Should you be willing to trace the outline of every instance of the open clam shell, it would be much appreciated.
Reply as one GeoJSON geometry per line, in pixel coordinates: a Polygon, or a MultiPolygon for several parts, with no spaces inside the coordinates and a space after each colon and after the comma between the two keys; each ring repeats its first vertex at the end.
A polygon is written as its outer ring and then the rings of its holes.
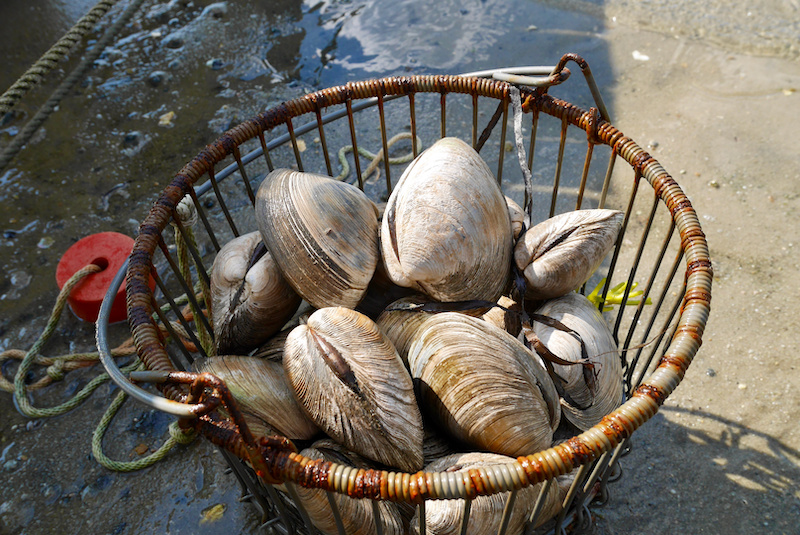
{"type": "Polygon", "coordinates": [[[269,249],[273,254],[284,276],[298,293],[315,308],[334,306],[355,307],[363,298],[376,267],[379,256],[378,241],[378,213],[375,204],[357,187],[320,175],[277,168],[265,178],[258,190],[255,208],[258,227],[269,249]]]}
{"type": "Polygon", "coordinates": [[[446,312],[430,317],[419,329],[408,355],[411,373],[419,390],[420,407],[454,437],[477,448],[512,456],[529,455],[550,446],[561,415],[555,386],[536,358],[523,344],[506,332],[484,321],[461,314],[446,312]]]}
{"type": "Polygon", "coordinates": [[[290,439],[309,439],[319,433],[319,429],[306,415],[296,400],[293,392],[287,381],[281,363],[265,359],[245,356],[221,356],[196,362],[195,371],[212,373],[224,381],[242,411],[250,414],[261,420],[280,434],[290,439]]]}
{"type": "Polygon", "coordinates": [[[528,229],[515,246],[514,257],[517,268],[524,273],[527,284],[526,295],[528,299],[547,299],[561,296],[580,287],[599,266],[614,244],[622,224],[624,213],[616,210],[596,209],[572,211],[557,215],[528,229]]]}
{"type": "MultiPolygon", "coordinates": [[[[594,305],[581,294],[570,293],[559,298],[548,301],[539,308],[536,313],[555,319],[578,334],[585,345],[587,354],[592,367],[587,369],[581,364],[567,366],[552,364],[556,372],[565,381],[564,389],[573,402],[561,399],[564,416],[579,429],[586,430],[599,422],[602,418],[620,405],[623,399],[623,387],[621,361],[616,343],[606,321],[594,305]]],[[[582,361],[581,345],[573,335],[534,321],[534,332],[546,347],[559,358],[574,362],[582,361]]]]}
{"type": "Polygon", "coordinates": [[[223,246],[215,258],[210,277],[212,320],[215,337],[215,353],[220,354],[243,354],[258,346],[279,330],[292,316],[299,306],[301,299],[281,274],[270,252],[263,248],[257,248],[262,241],[260,233],[256,231],[233,239],[223,246]]]}
{"type": "Polygon", "coordinates": [[[381,228],[381,253],[389,276],[397,285],[414,288],[440,301],[484,300],[495,301],[505,288],[510,271],[512,242],[510,221],[505,199],[494,177],[486,164],[470,146],[456,138],[443,138],[418,156],[406,169],[388,201],[381,228]]]}
{"type": "MultiPolygon", "coordinates": [[[[472,500],[466,534],[471,535],[498,534],[509,492],[504,492],[485,496],[479,496],[472,500]]],[[[433,535],[456,535],[460,533],[464,511],[464,500],[439,500],[427,502],[425,522],[426,532],[433,535]]],[[[502,455],[480,452],[454,454],[439,459],[426,466],[425,470],[429,472],[461,472],[487,466],[513,463],[515,459],[502,455]]],[[[518,490],[505,533],[521,533],[538,495],[542,484],[538,484],[518,490]]],[[[553,516],[558,509],[558,491],[556,486],[550,486],[540,518],[544,519],[553,516]]],[[[410,523],[410,533],[415,534],[419,533],[419,518],[417,513],[410,523]]]]}
{"type": "Polygon", "coordinates": [[[287,338],[283,359],[288,378],[301,404],[312,420],[330,436],[348,448],[370,459],[411,472],[418,471],[422,466],[423,429],[421,415],[417,406],[411,378],[390,341],[367,316],[347,308],[333,307],[318,310],[309,317],[307,324],[296,327],[287,338]]]}
{"type": "MultiPolygon", "coordinates": [[[[405,531],[405,526],[397,504],[386,501],[374,501],[367,499],[355,499],[342,494],[331,493],[330,496],[336,507],[341,518],[345,533],[355,535],[368,535],[380,533],[387,535],[402,535],[405,531]],[[375,522],[381,523],[379,532],[375,522]]],[[[297,486],[296,491],[314,526],[325,535],[335,535],[339,533],[329,499],[325,491],[297,486]]],[[[363,468],[368,467],[369,463],[357,454],[329,439],[318,441],[300,452],[302,456],[352,467],[363,468]]]]}

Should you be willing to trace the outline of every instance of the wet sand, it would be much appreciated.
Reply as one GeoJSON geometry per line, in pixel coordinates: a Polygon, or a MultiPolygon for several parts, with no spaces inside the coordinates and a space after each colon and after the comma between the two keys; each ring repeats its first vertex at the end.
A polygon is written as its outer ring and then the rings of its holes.
{"type": "MultiPolygon", "coordinates": [[[[659,413],[634,435],[632,453],[623,459],[624,477],[612,485],[609,505],[594,510],[598,533],[795,533],[800,522],[799,388],[796,300],[800,265],[800,212],[800,125],[800,69],[796,50],[779,37],[800,18],[796,4],[759,3],[756,24],[747,25],[747,11],[726,14],[738,32],[703,30],[702,16],[669,19],[620,1],[604,4],[574,3],[568,30],[581,36],[574,42],[555,32],[559,52],[578,51],[593,65],[616,126],[649,150],[683,187],[697,211],[709,242],[715,273],[711,315],[700,351],[684,380],[659,413]]],[[[46,126],[46,131],[1,177],[6,229],[32,228],[4,242],[2,265],[26,284],[18,289],[10,276],[2,284],[0,349],[31,346],[56,295],[52,276],[59,254],[88,231],[115,230],[131,234],[155,193],[183,163],[219,134],[215,129],[305,91],[331,84],[344,63],[320,70],[291,63],[314,43],[293,43],[294,30],[278,32],[285,52],[266,53],[275,72],[249,67],[256,80],[222,79],[204,61],[224,56],[217,41],[196,46],[197,69],[187,61],[168,68],[169,58],[152,45],[147,67],[168,69],[173,81],[156,87],[157,97],[138,89],[119,103],[109,82],[117,79],[113,68],[99,66],[89,84],[76,91],[46,126]],[[159,114],[176,109],[175,129],[155,127],[159,114]],[[85,99],[98,94],[101,85],[108,96],[101,104],[85,99]],[[118,194],[104,197],[116,184],[127,184],[118,194]],[[301,78],[289,85],[274,75],[301,78]]],[[[0,393],[0,475],[0,533],[86,532],[113,533],[258,531],[253,507],[237,502],[238,486],[213,448],[204,442],[181,448],[153,469],[122,475],[106,472],[90,457],[90,434],[114,393],[107,385],[72,414],[31,423],[14,411],[9,395],[0,393]],[[219,503],[225,506],[221,519],[211,522],[203,513],[219,503]]],[[[111,433],[110,454],[128,460],[140,444],[157,445],[171,419],[128,401],[111,433]]],[[[523,44],[473,61],[438,57],[456,72],[503,64],[552,63],[553,57],[537,58],[523,44]]],[[[67,314],[47,354],[91,350],[94,330],[67,314]]],[[[299,6],[288,4],[279,16],[231,3],[221,22],[250,11],[282,28],[301,16],[299,6]]],[[[424,69],[435,60],[422,50],[398,68],[424,69]]],[[[65,400],[65,388],[58,385],[36,399],[40,406],[65,400]]],[[[83,385],[91,373],[79,372],[65,384],[67,393],[83,385]]],[[[129,32],[150,31],[158,17],[143,17],[129,32]]],[[[359,60],[360,69],[383,68],[377,56],[359,60]]],[[[228,25],[215,36],[232,38],[236,34],[228,25]]],[[[547,27],[539,21],[539,28],[522,35],[528,40],[547,27]]],[[[147,39],[139,45],[116,49],[146,51],[147,39]]],[[[125,338],[124,326],[114,326],[116,340],[125,338]]],[[[514,28],[528,28],[534,21],[516,20],[514,28]]],[[[128,73],[143,84],[150,73],[128,73]]],[[[260,36],[260,19],[246,28],[260,36]]],[[[20,110],[35,110],[36,98],[20,110]]],[[[716,14],[714,3],[703,16],[716,14]]]]}

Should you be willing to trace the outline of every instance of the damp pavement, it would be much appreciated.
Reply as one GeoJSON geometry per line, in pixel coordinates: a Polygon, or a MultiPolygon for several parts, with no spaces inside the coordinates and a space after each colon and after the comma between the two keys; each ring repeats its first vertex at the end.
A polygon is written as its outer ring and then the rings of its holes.
{"type": "MultiPolygon", "coordinates": [[[[800,107],[800,7],[797,1],[760,1],[734,6],[726,2],[532,1],[407,2],[189,1],[146,1],[32,139],[0,174],[0,350],[30,347],[44,326],[57,294],[54,269],[66,248],[93,232],[112,231],[133,235],[156,195],[184,163],[231,126],[285,100],[331,85],[391,74],[456,73],[512,65],[553,65],[564,52],[577,52],[590,63],[616,126],[649,150],[680,183],[695,206],[709,242],[715,273],[711,315],[700,351],[682,383],[657,415],[634,435],[632,452],[622,460],[623,477],[612,485],[609,504],[593,510],[597,533],[795,533],[800,522],[799,401],[797,291],[800,238],[800,154],[796,148],[800,107]]],[[[118,389],[106,383],[75,411],[51,419],[29,420],[15,411],[10,394],[0,392],[0,533],[259,533],[259,519],[250,503],[240,503],[237,483],[214,448],[202,441],[179,447],[154,467],[127,475],[111,472],[96,464],[90,449],[91,433],[118,389]]],[[[0,84],[5,89],[93,5],[93,1],[7,0],[0,5],[0,47],[4,61],[0,84]]],[[[104,443],[110,457],[130,461],[162,444],[171,418],[129,400],[115,420],[104,443]]],[[[8,145],[85,52],[80,48],[0,121],[0,149],[8,145]]],[[[66,311],[44,352],[45,356],[93,350],[94,328],[66,311]]],[[[36,407],[63,403],[99,372],[81,369],[33,397],[36,407]]],[[[592,103],[576,77],[551,92],[584,107],[592,103]]],[[[91,47],[128,4],[123,0],[85,41],[91,47]]],[[[111,340],[119,344],[127,337],[124,323],[112,326],[111,340]]],[[[4,363],[1,370],[9,378],[16,364],[4,363]]]]}

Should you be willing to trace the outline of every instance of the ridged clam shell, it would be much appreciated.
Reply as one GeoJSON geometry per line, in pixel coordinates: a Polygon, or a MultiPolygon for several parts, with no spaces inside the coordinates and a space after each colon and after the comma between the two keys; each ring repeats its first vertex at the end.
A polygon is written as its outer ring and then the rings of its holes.
{"type": "MultiPolygon", "coordinates": [[[[405,526],[396,504],[388,501],[373,501],[368,499],[355,499],[339,493],[330,493],[336,505],[343,524],[345,533],[355,535],[369,535],[378,533],[375,523],[376,519],[374,506],[378,509],[382,533],[386,535],[402,535],[405,531],[405,526]]],[[[297,486],[296,491],[314,526],[325,535],[339,535],[335,519],[326,491],[318,489],[310,489],[297,486]]],[[[300,452],[303,456],[358,468],[368,468],[368,462],[353,452],[347,450],[332,440],[320,440],[300,452]]]]}
{"type": "MultiPolygon", "coordinates": [[[[596,424],[607,414],[618,407],[622,403],[623,389],[621,362],[616,343],[605,320],[594,305],[581,294],[571,293],[562,297],[545,302],[536,312],[559,321],[579,334],[585,345],[590,360],[594,365],[597,373],[594,396],[587,385],[582,365],[564,366],[554,364],[555,372],[566,381],[565,390],[574,401],[585,409],[573,406],[562,398],[561,402],[564,416],[578,428],[585,430],[596,424]]],[[[534,332],[549,350],[561,359],[576,362],[581,359],[580,343],[571,335],[534,321],[534,332]]]]}
{"type": "Polygon", "coordinates": [[[299,306],[301,299],[281,274],[269,251],[248,269],[253,252],[261,241],[260,233],[256,231],[233,239],[223,246],[215,258],[210,277],[210,286],[212,302],[212,321],[215,337],[215,349],[217,354],[244,354],[261,344],[280,329],[292,316],[299,306]]]}
{"type": "Polygon", "coordinates": [[[325,176],[277,168],[265,178],[258,190],[255,208],[258,227],[269,249],[273,254],[284,276],[298,293],[315,308],[334,306],[354,307],[363,299],[379,258],[377,207],[358,188],[325,176]]]}
{"type": "Polygon", "coordinates": [[[367,458],[411,472],[421,469],[423,433],[421,417],[415,399],[412,380],[390,341],[366,315],[341,307],[319,309],[309,317],[307,324],[296,327],[287,338],[283,360],[287,376],[302,406],[316,424],[338,442],[367,458]]]}
{"type": "Polygon", "coordinates": [[[548,299],[563,295],[580,287],[598,267],[615,242],[623,220],[623,213],[615,210],[596,209],[592,210],[578,210],[557,215],[528,229],[516,245],[514,255],[516,266],[523,272],[527,282],[526,297],[530,299],[548,299]]]}
{"type": "Polygon", "coordinates": [[[561,416],[556,390],[550,378],[531,352],[520,342],[504,331],[484,321],[461,314],[448,312],[430,317],[419,329],[408,355],[411,373],[419,390],[421,409],[456,438],[481,449],[512,456],[529,455],[550,446],[561,416]]]}
{"type": "MultiPolygon", "coordinates": [[[[377,318],[376,323],[381,330],[390,340],[396,349],[404,365],[408,366],[408,349],[413,341],[417,329],[434,313],[430,312],[406,310],[384,310],[377,318]]],[[[409,304],[413,305],[426,302],[429,298],[425,296],[416,295],[402,298],[391,303],[387,308],[397,305],[409,304]]]]}
{"type": "Polygon", "coordinates": [[[196,371],[212,373],[224,381],[242,411],[249,413],[262,420],[282,435],[290,439],[310,439],[320,431],[305,414],[296,400],[293,392],[287,381],[281,363],[259,358],[244,356],[221,356],[198,361],[195,367],[196,371]]]}
{"type": "Polygon", "coordinates": [[[507,205],[495,178],[484,161],[469,145],[456,138],[444,138],[422,153],[408,166],[389,199],[381,228],[381,245],[382,257],[390,278],[398,285],[413,288],[441,301],[456,301],[477,299],[495,301],[505,288],[511,264],[512,237],[507,205]]]}
{"type": "MultiPolygon", "coordinates": [[[[471,535],[498,534],[509,492],[504,492],[485,496],[478,496],[471,503],[469,519],[466,534],[471,535]]],[[[426,503],[426,532],[432,535],[456,535],[460,533],[464,510],[464,500],[431,500],[426,503]]],[[[515,459],[507,456],[490,453],[473,452],[450,455],[433,462],[425,467],[426,472],[461,472],[488,466],[514,463],[515,459]]],[[[518,490],[507,528],[506,533],[513,534],[521,533],[541,488],[541,483],[518,490]]],[[[556,489],[552,486],[547,495],[542,516],[546,513],[551,516],[557,497],[556,489]]],[[[410,533],[415,534],[419,533],[419,517],[417,513],[410,523],[410,533]]]]}

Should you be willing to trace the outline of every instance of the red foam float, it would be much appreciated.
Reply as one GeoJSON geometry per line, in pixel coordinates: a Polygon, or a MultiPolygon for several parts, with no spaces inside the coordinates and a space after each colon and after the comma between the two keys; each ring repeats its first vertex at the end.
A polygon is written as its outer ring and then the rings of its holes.
{"type": "MultiPolygon", "coordinates": [[[[66,251],[59,261],[56,272],[56,281],[61,290],[71,276],[89,264],[96,264],[104,269],[100,272],[89,275],[73,289],[68,298],[68,303],[77,317],[88,322],[96,322],[102,302],[115,276],[128,257],[134,245],[134,240],[129,236],[114,232],[103,232],[85,237],[74,244],[66,251]]],[[[121,322],[127,318],[126,301],[126,285],[124,280],[116,294],[110,314],[109,323],[121,322]]],[[[155,286],[155,281],[151,277],[150,284],[152,290],[155,286]]]]}

